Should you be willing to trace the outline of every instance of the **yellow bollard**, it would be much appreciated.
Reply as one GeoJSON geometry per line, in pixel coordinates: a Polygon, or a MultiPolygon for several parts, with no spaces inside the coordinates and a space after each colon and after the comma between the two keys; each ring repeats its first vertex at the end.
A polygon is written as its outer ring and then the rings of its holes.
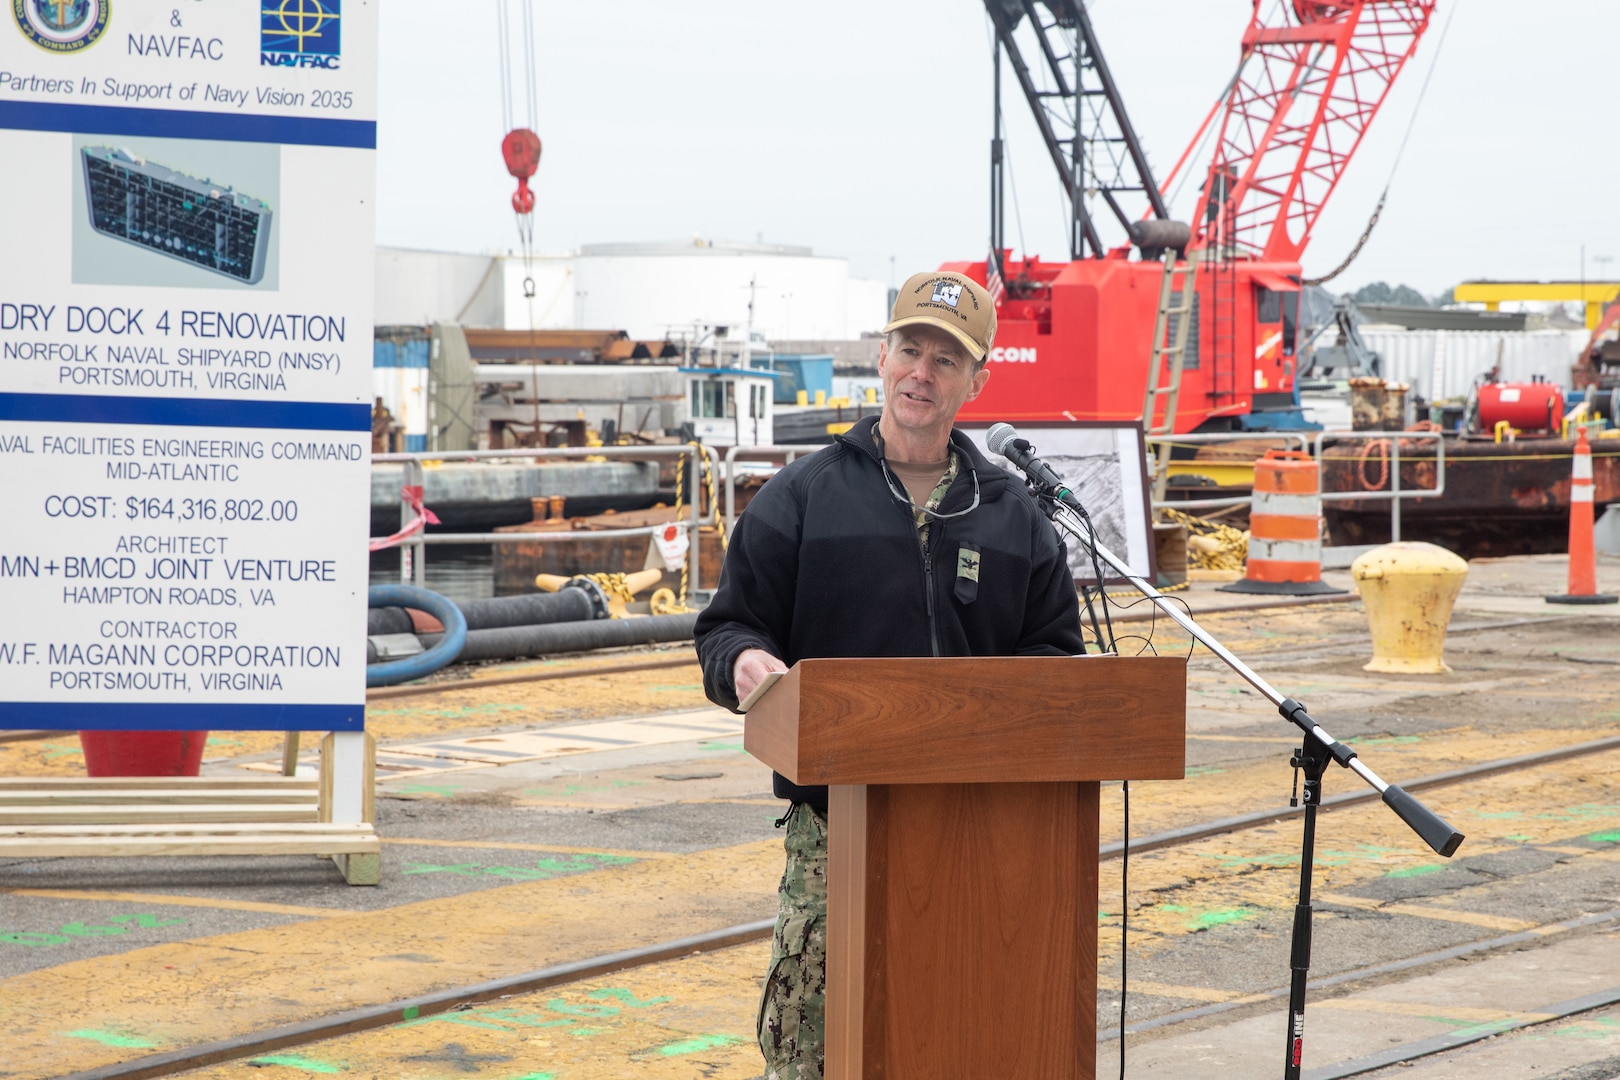
{"type": "Polygon", "coordinates": [[[1351,568],[1367,611],[1373,646],[1373,658],[1363,668],[1373,672],[1426,674],[1451,672],[1442,659],[1445,636],[1452,608],[1467,573],[1467,562],[1444,548],[1424,542],[1398,542],[1380,546],[1356,558],[1351,568]]]}

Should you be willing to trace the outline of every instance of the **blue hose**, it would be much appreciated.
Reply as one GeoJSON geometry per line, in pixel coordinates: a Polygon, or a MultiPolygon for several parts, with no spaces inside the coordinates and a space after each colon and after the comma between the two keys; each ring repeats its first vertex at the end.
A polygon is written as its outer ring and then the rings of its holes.
{"type": "Polygon", "coordinates": [[[422,653],[398,660],[368,665],[366,676],[366,687],[394,685],[426,676],[455,661],[464,648],[468,631],[466,617],[455,603],[441,594],[412,586],[398,585],[374,585],[369,588],[368,607],[407,607],[427,612],[437,618],[444,626],[444,635],[436,645],[422,653]]]}

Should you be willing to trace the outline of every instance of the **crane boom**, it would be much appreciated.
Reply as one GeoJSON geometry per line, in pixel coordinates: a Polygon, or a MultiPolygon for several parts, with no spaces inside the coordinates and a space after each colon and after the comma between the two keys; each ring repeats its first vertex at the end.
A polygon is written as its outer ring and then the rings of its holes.
{"type": "MultiPolygon", "coordinates": [[[[1132,220],[1117,197],[1131,192],[1147,200],[1146,216],[1168,219],[1168,212],[1140,142],[1126,112],[1124,102],[1101,51],[1083,0],[984,0],[997,39],[996,139],[999,144],[999,57],[1003,49],[1063,186],[1070,211],[1070,258],[1101,257],[1107,249],[1085,204],[1086,194],[1100,194],[1124,231],[1129,230],[1132,220]],[[1035,61],[1025,59],[1025,44],[1035,61]]],[[[992,222],[992,248],[1000,250],[1000,225],[992,222]]]]}
{"type": "Polygon", "coordinates": [[[1227,248],[1231,254],[1275,262],[1299,262],[1320,215],[1392,85],[1428,26],[1437,0],[1283,0],[1263,15],[1262,0],[1254,0],[1254,12],[1243,38],[1241,67],[1227,94],[1209,172],[1200,198],[1194,246],[1227,248]]]}

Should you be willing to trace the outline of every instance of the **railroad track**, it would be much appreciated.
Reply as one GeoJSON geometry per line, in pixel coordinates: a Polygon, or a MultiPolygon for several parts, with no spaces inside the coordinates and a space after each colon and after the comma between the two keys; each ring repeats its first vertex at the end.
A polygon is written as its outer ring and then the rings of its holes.
{"type": "MultiPolygon", "coordinates": [[[[412,998],[373,1005],[67,1075],[63,1080],[139,1080],[169,1076],[210,1065],[254,1057],[521,994],[768,939],[775,920],[763,919],[702,934],[594,957],[412,998]]],[[[1312,980],[1313,993],[1543,940],[1551,933],[1620,924],[1618,908],[1312,980]]],[[[1620,1003],[1619,986],[1567,1002],[1535,1017],[1390,1050],[1340,1066],[1311,1071],[1312,1080],[1334,1080],[1448,1050],[1513,1029],[1546,1023],[1620,1003]]],[[[1508,773],[1522,772],[1573,759],[1620,749],[1620,735],[1423,776],[1402,786],[1416,792],[1508,773]]],[[[1133,838],[1127,851],[1138,854],[1191,844],[1211,837],[1258,827],[1304,812],[1298,809],[1281,808],[1208,821],[1188,828],[1133,838]]],[[[1243,1009],[1258,1009],[1287,998],[1288,987],[1282,986],[1237,1001],[1205,1005],[1163,1014],[1125,1026],[1127,1035],[1243,1009]]],[[[1329,810],[1379,798],[1369,789],[1328,797],[1322,807],[1329,810]]],[[[1128,844],[1118,841],[1099,848],[1103,860],[1124,858],[1128,844]]],[[[1119,1040],[1122,1032],[1118,1026],[1099,1031],[1099,1042],[1119,1040]]]]}

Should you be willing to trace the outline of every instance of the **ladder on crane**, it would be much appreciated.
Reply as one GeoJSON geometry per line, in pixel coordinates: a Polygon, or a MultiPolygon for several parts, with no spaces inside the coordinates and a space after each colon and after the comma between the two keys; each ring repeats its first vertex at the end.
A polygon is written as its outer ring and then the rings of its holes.
{"type": "Polygon", "coordinates": [[[1167,248],[1162,255],[1163,269],[1142,418],[1145,434],[1150,437],[1166,437],[1158,445],[1154,464],[1153,495],[1154,501],[1163,501],[1166,496],[1172,447],[1168,437],[1174,434],[1181,384],[1196,292],[1198,253],[1194,252],[1186,260],[1178,260],[1175,248],[1167,248]]]}

